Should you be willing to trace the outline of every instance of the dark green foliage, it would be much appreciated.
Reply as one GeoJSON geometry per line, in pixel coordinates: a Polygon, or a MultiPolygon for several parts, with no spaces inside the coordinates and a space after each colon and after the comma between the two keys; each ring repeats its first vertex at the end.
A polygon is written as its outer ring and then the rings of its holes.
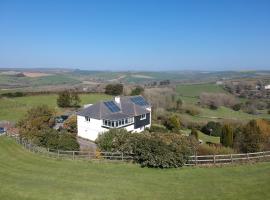
{"type": "Polygon", "coordinates": [[[79,150],[80,147],[75,136],[65,131],[61,131],[59,132],[53,129],[49,129],[42,131],[44,132],[41,139],[41,146],[52,149],[57,150],[75,151],[79,150]]]}
{"type": "Polygon", "coordinates": [[[142,86],[138,86],[134,89],[133,89],[130,95],[133,96],[140,95],[144,92],[144,88],[140,87],[142,86]]]}
{"type": "Polygon", "coordinates": [[[197,141],[199,139],[198,132],[195,128],[192,128],[191,131],[190,135],[193,136],[197,141]]]}
{"type": "Polygon", "coordinates": [[[79,150],[80,148],[79,143],[77,141],[76,136],[73,135],[67,132],[63,131],[58,134],[59,136],[58,145],[58,149],[70,151],[79,150]]]}
{"type": "Polygon", "coordinates": [[[152,124],[149,130],[151,132],[165,133],[169,131],[168,130],[165,126],[157,124],[152,124]]]}
{"type": "Polygon", "coordinates": [[[255,120],[251,120],[242,130],[242,131],[238,137],[239,137],[238,140],[240,148],[240,150],[243,152],[254,152],[261,151],[262,149],[263,136],[260,129],[257,124],[255,120]]]}
{"type": "Polygon", "coordinates": [[[113,152],[120,151],[124,153],[130,153],[131,150],[127,141],[135,134],[132,134],[124,129],[110,129],[110,130],[106,132],[99,135],[96,141],[98,148],[104,151],[109,151],[113,152]]]}
{"type": "Polygon", "coordinates": [[[60,107],[70,107],[71,103],[71,99],[70,92],[66,90],[67,91],[64,91],[60,93],[59,94],[57,101],[57,105],[60,107]]]}
{"type": "Polygon", "coordinates": [[[111,129],[111,130],[99,136],[96,142],[99,148],[103,151],[123,152],[124,154],[128,154],[132,153],[134,157],[135,162],[139,163],[142,166],[160,168],[181,167],[186,161],[189,155],[190,155],[194,152],[194,148],[193,148],[196,144],[192,138],[187,137],[176,134],[170,133],[169,134],[163,133],[143,133],[139,134],[133,133],[128,133],[127,131],[119,129],[111,129]]]}
{"type": "Polygon", "coordinates": [[[20,92],[16,92],[12,93],[4,93],[0,95],[0,96],[12,98],[17,97],[21,97],[26,96],[26,93],[20,92]]]}
{"type": "Polygon", "coordinates": [[[121,84],[108,84],[105,89],[105,93],[109,95],[121,95],[123,92],[123,85],[121,84]]]}
{"type": "Polygon", "coordinates": [[[208,135],[215,136],[219,136],[219,137],[221,136],[221,132],[222,126],[219,122],[215,122],[211,121],[209,122],[204,126],[202,127],[201,131],[206,134],[208,135]]]}
{"type": "Polygon", "coordinates": [[[228,147],[232,147],[233,145],[233,130],[231,126],[227,124],[225,124],[222,128],[220,141],[223,146],[228,147]]]}
{"type": "Polygon", "coordinates": [[[172,116],[171,116],[165,120],[164,125],[166,128],[172,131],[179,131],[180,127],[180,120],[178,116],[174,115],[172,116]]]}
{"type": "Polygon", "coordinates": [[[236,104],[233,106],[232,107],[233,110],[235,111],[239,111],[241,109],[242,105],[243,104],[240,103],[236,104]]]}
{"type": "Polygon", "coordinates": [[[179,98],[178,100],[177,98],[176,105],[176,109],[179,110],[180,110],[183,104],[183,101],[179,98]]]}
{"type": "Polygon", "coordinates": [[[59,94],[57,101],[57,105],[60,107],[79,107],[79,104],[81,100],[80,99],[77,93],[76,92],[65,90],[67,91],[64,91],[60,93],[59,94]]]}

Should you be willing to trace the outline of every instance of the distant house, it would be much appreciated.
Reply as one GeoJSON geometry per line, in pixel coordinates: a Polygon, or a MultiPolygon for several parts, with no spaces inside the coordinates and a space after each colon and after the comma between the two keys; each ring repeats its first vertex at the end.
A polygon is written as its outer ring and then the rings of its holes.
{"type": "Polygon", "coordinates": [[[114,100],[108,101],[102,101],[98,103],[91,105],[87,106],[81,111],[77,113],[77,120],[78,136],[82,137],[87,139],[94,140],[98,137],[98,134],[105,132],[112,128],[123,128],[131,132],[141,132],[150,127],[151,125],[151,107],[149,103],[141,96],[123,96],[121,97],[115,97],[114,100]]]}

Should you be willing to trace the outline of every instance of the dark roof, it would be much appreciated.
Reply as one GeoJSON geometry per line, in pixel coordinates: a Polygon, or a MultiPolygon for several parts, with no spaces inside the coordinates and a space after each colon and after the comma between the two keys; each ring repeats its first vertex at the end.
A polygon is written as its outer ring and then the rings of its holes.
{"type": "MultiPolygon", "coordinates": [[[[116,104],[119,108],[121,110],[117,112],[113,112],[103,103],[108,101],[101,101],[82,110],[77,113],[77,114],[81,116],[85,116],[96,119],[105,119],[114,120],[141,115],[141,114],[145,114],[151,112],[146,108],[150,107],[150,103],[149,105],[145,99],[144,99],[147,105],[144,106],[138,105],[130,99],[135,97],[133,96],[122,96],[124,97],[120,97],[120,102],[119,104],[114,100],[111,101],[116,104]]],[[[134,96],[137,97],[142,97],[140,96],[134,96]]]]}

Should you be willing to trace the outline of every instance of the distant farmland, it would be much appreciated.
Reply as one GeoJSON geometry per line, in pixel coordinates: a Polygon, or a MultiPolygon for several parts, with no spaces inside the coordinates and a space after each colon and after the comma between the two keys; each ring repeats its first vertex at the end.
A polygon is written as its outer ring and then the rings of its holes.
{"type": "MultiPolygon", "coordinates": [[[[40,95],[28,96],[12,98],[0,98],[0,120],[5,120],[16,121],[23,117],[27,110],[34,106],[45,104],[53,108],[56,108],[59,112],[64,110],[57,107],[56,101],[57,99],[57,95],[55,94],[46,94],[44,95],[40,95]]],[[[81,105],[85,104],[94,103],[98,102],[98,101],[107,99],[112,98],[108,95],[102,94],[82,94],[81,96],[80,94],[81,101],[81,105]]]]}

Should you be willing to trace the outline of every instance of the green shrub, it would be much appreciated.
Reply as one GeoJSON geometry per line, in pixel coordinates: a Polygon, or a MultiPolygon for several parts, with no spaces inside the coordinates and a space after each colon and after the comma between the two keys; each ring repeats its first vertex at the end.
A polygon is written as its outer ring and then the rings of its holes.
{"type": "Polygon", "coordinates": [[[219,137],[221,136],[221,132],[222,126],[219,122],[215,122],[211,121],[209,122],[204,126],[202,127],[201,131],[206,134],[209,135],[213,136],[217,136],[219,137]]]}
{"type": "Polygon", "coordinates": [[[179,131],[180,127],[180,120],[178,116],[174,115],[172,116],[171,116],[165,120],[164,125],[166,128],[172,131],[179,131]]]}
{"type": "Polygon", "coordinates": [[[233,105],[232,108],[234,111],[239,111],[241,109],[242,105],[243,104],[240,103],[233,105]]]}
{"type": "Polygon", "coordinates": [[[168,130],[165,126],[157,124],[152,124],[149,130],[151,132],[155,132],[164,133],[168,132],[168,130]]]}
{"type": "Polygon", "coordinates": [[[136,88],[132,90],[130,95],[133,96],[142,94],[144,92],[144,88],[140,87],[142,86],[137,86],[136,88]]]}
{"type": "Polygon", "coordinates": [[[118,129],[111,129],[111,130],[102,134],[98,136],[96,142],[99,148],[103,151],[122,152],[126,154],[132,153],[134,157],[135,162],[139,163],[143,167],[167,168],[174,167],[181,167],[187,160],[189,155],[193,154],[196,144],[193,137],[191,138],[177,134],[169,133],[130,133],[124,130],[118,129]]]}
{"type": "Polygon", "coordinates": [[[43,132],[40,142],[40,145],[44,147],[56,150],[60,150],[73,151],[78,151],[80,148],[79,144],[77,141],[76,136],[73,135],[65,131],[59,131],[52,129],[46,129],[41,131],[43,132]]]}

